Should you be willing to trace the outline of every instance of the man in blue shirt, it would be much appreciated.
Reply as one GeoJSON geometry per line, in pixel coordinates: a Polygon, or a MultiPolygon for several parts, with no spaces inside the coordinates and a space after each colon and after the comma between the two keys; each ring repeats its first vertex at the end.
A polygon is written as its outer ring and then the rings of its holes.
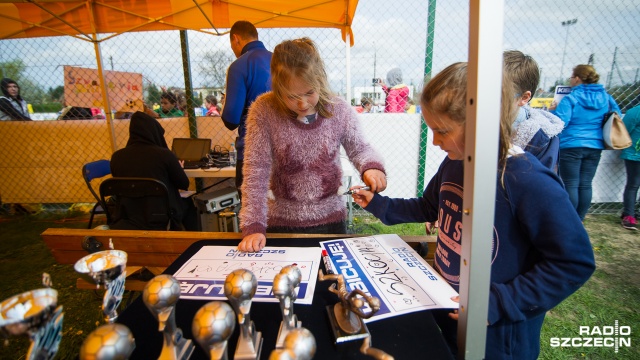
{"type": "Polygon", "coordinates": [[[254,25],[246,21],[238,21],[230,28],[230,45],[237,59],[230,66],[227,73],[225,105],[221,115],[224,125],[230,130],[238,129],[238,138],[235,145],[237,151],[236,172],[236,186],[240,195],[240,187],[243,178],[242,173],[244,154],[244,142],[246,131],[245,123],[249,107],[260,94],[271,91],[270,64],[272,53],[265,48],[262,42],[258,40],[258,32],[254,25]]]}

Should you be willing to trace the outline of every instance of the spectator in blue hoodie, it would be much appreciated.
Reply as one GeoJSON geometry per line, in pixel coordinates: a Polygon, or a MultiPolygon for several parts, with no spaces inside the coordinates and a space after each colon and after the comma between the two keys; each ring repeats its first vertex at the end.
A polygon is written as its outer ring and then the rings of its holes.
{"type": "Polygon", "coordinates": [[[604,145],[603,140],[602,125],[605,114],[610,111],[617,111],[620,115],[620,108],[613,98],[607,93],[603,85],[598,84],[599,76],[595,69],[590,65],[578,65],[574,68],[570,81],[573,90],[557,104],[553,104],[549,109],[564,122],[565,127],[560,136],[559,172],[572,203],[576,209],[581,220],[584,220],[591,203],[592,195],[592,181],[596,172],[604,145]]]}
{"type": "Polygon", "coordinates": [[[621,151],[620,158],[624,160],[627,178],[623,196],[623,201],[624,207],[622,215],[622,227],[631,230],[637,230],[637,215],[635,208],[637,201],[638,190],[640,186],[640,105],[627,111],[623,119],[625,125],[632,139],[632,146],[621,151]]]}

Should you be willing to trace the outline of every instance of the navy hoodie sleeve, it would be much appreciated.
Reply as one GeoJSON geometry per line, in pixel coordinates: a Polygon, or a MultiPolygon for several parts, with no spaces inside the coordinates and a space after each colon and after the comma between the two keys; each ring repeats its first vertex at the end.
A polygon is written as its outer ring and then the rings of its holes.
{"type": "Polygon", "coordinates": [[[439,190],[440,192],[441,174],[444,166],[447,162],[447,159],[444,160],[435,176],[431,179],[427,187],[423,193],[422,197],[409,199],[397,198],[393,199],[388,197],[375,194],[374,197],[365,209],[382,221],[386,225],[392,225],[404,223],[432,222],[437,220],[438,216],[439,190]]]}
{"type": "MultiPolygon", "coordinates": [[[[530,267],[506,283],[491,283],[489,310],[489,323],[493,324],[502,319],[513,322],[520,321],[539,315],[551,309],[577,290],[587,281],[595,269],[594,255],[588,235],[569,199],[560,179],[540,164],[533,164],[534,160],[522,161],[518,168],[508,170],[503,189],[499,188],[499,196],[505,196],[511,210],[511,214],[495,214],[504,218],[512,216],[524,237],[529,242],[536,259],[530,267]]],[[[514,241],[509,238],[501,241],[514,241]]]]}

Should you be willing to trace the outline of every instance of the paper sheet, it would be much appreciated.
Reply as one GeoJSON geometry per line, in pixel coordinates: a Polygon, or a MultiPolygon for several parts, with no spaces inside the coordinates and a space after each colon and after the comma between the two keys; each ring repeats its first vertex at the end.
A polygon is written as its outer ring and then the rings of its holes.
{"type": "Polygon", "coordinates": [[[279,302],[272,293],[273,281],[276,274],[286,265],[297,264],[302,276],[295,304],[311,304],[317,279],[321,255],[320,247],[266,247],[258,253],[245,253],[238,251],[236,246],[204,246],[189,259],[173,276],[180,282],[181,290],[180,299],[227,300],[224,291],[224,282],[228,274],[237,269],[248,269],[255,275],[258,281],[257,291],[252,301],[259,302],[279,302]]]}
{"type": "MultiPolygon", "coordinates": [[[[458,304],[450,299],[458,294],[437,272],[404,241],[397,235],[377,235],[368,237],[332,240],[321,242],[322,248],[326,250],[330,259],[332,268],[336,273],[344,276],[348,291],[355,289],[360,289],[367,293],[380,299],[380,310],[372,317],[363,321],[370,322],[398,315],[427,309],[448,308],[458,308],[458,304]]],[[[326,286],[330,286],[332,282],[326,280],[326,286]]]]}
{"type": "Polygon", "coordinates": [[[559,104],[562,99],[568,94],[571,93],[572,88],[573,87],[569,86],[558,85],[555,89],[554,98],[554,103],[559,104]]]}

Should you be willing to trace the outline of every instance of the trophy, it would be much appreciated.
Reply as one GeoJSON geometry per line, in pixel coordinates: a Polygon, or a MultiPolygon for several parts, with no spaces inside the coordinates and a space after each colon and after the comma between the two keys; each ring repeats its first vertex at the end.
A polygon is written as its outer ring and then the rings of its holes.
{"type": "Polygon", "coordinates": [[[310,331],[301,327],[299,328],[293,329],[289,332],[284,341],[283,348],[278,349],[274,349],[270,355],[269,360],[311,360],[315,354],[316,346],[315,338],[310,331]]]}
{"type": "Polygon", "coordinates": [[[62,327],[64,315],[62,306],[57,306],[57,291],[47,286],[51,285],[49,276],[45,273],[43,277],[43,284],[48,287],[25,292],[7,299],[0,303],[0,332],[6,339],[10,336],[28,335],[31,342],[26,359],[31,360],[50,360],[56,355],[62,336],[62,327]]]}
{"type": "Polygon", "coordinates": [[[378,360],[394,360],[394,357],[390,355],[379,349],[371,347],[371,336],[367,336],[369,337],[364,338],[363,342],[360,348],[361,353],[372,357],[378,360]]]}
{"type": "Polygon", "coordinates": [[[235,314],[233,310],[227,303],[219,301],[212,301],[201,307],[195,315],[192,324],[192,333],[195,339],[212,360],[228,360],[227,345],[227,341],[235,329],[235,314]]]}
{"type": "Polygon", "coordinates": [[[89,281],[96,283],[96,288],[100,288],[101,284],[105,287],[106,291],[103,298],[102,310],[105,315],[105,320],[109,323],[114,323],[118,317],[117,309],[122,299],[126,275],[126,271],[127,253],[120,250],[106,250],[90,254],[82,258],[75,263],[74,268],[81,276],[89,281]]]}
{"type": "Polygon", "coordinates": [[[291,350],[294,354],[296,359],[301,360],[311,360],[315,354],[316,348],[316,343],[313,335],[307,328],[298,328],[291,330],[285,339],[284,348],[291,350]]]}
{"type": "Polygon", "coordinates": [[[255,294],[257,287],[257,280],[255,276],[251,271],[244,269],[237,269],[230,273],[226,278],[224,285],[224,292],[229,301],[237,314],[239,324],[241,329],[234,357],[235,360],[256,359],[260,357],[263,341],[261,332],[256,332],[254,323],[250,319],[250,310],[252,299],[255,294]]]}
{"type": "Polygon", "coordinates": [[[301,273],[299,269],[296,265],[287,265],[275,276],[273,284],[273,292],[276,298],[279,300],[283,318],[281,323],[276,343],[276,349],[282,348],[285,339],[288,333],[293,329],[301,327],[301,322],[297,318],[293,311],[293,306],[294,302],[297,298],[297,289],[301,280],[301,273]]]}
{"type": "Polygon", "coordinates": [[[149,281],[145,287],[143,293],[143,301],[146,306],[152,313],[159,323],[159,329],[163,334],[163,349],[158,359],[189,359],[194,349],[192,341],[183,337],[181,329],[177,327],[175,317],[175,305],[179,299],[180,295],[180,286],[178,281],[170,275],[158,275],[149,281]]]}
{"type": "Polygon", "coordinates": [[[337,343],[365,338],[369,336],[368,330],[362,319],[367,319],[374,315],[380,308],[380,302],[378,298],[365,294],[361,289],[355,289],[349,292],[346,289],[346,285],[342,275],[331,274],[327,275],[323,274],[322,270],[319,270],[319,281],[336,280],[338,285],[334,282],[329,288],[329,290],[339,296],[340,302],[332,306],[327,306],[327,310],[334,334],[337,343]],[[367,313],[364,311],[367,307],[370,311],[367,313]]]}
{"type": "Polygon", "coordinates": [[[101,360],[124,359],[128,359],[135,348],[135,341],[130,330],[125,325],[114,323],[100,326],[90,333],[84,341],[80,350],[80,360],[101,360]]]}

